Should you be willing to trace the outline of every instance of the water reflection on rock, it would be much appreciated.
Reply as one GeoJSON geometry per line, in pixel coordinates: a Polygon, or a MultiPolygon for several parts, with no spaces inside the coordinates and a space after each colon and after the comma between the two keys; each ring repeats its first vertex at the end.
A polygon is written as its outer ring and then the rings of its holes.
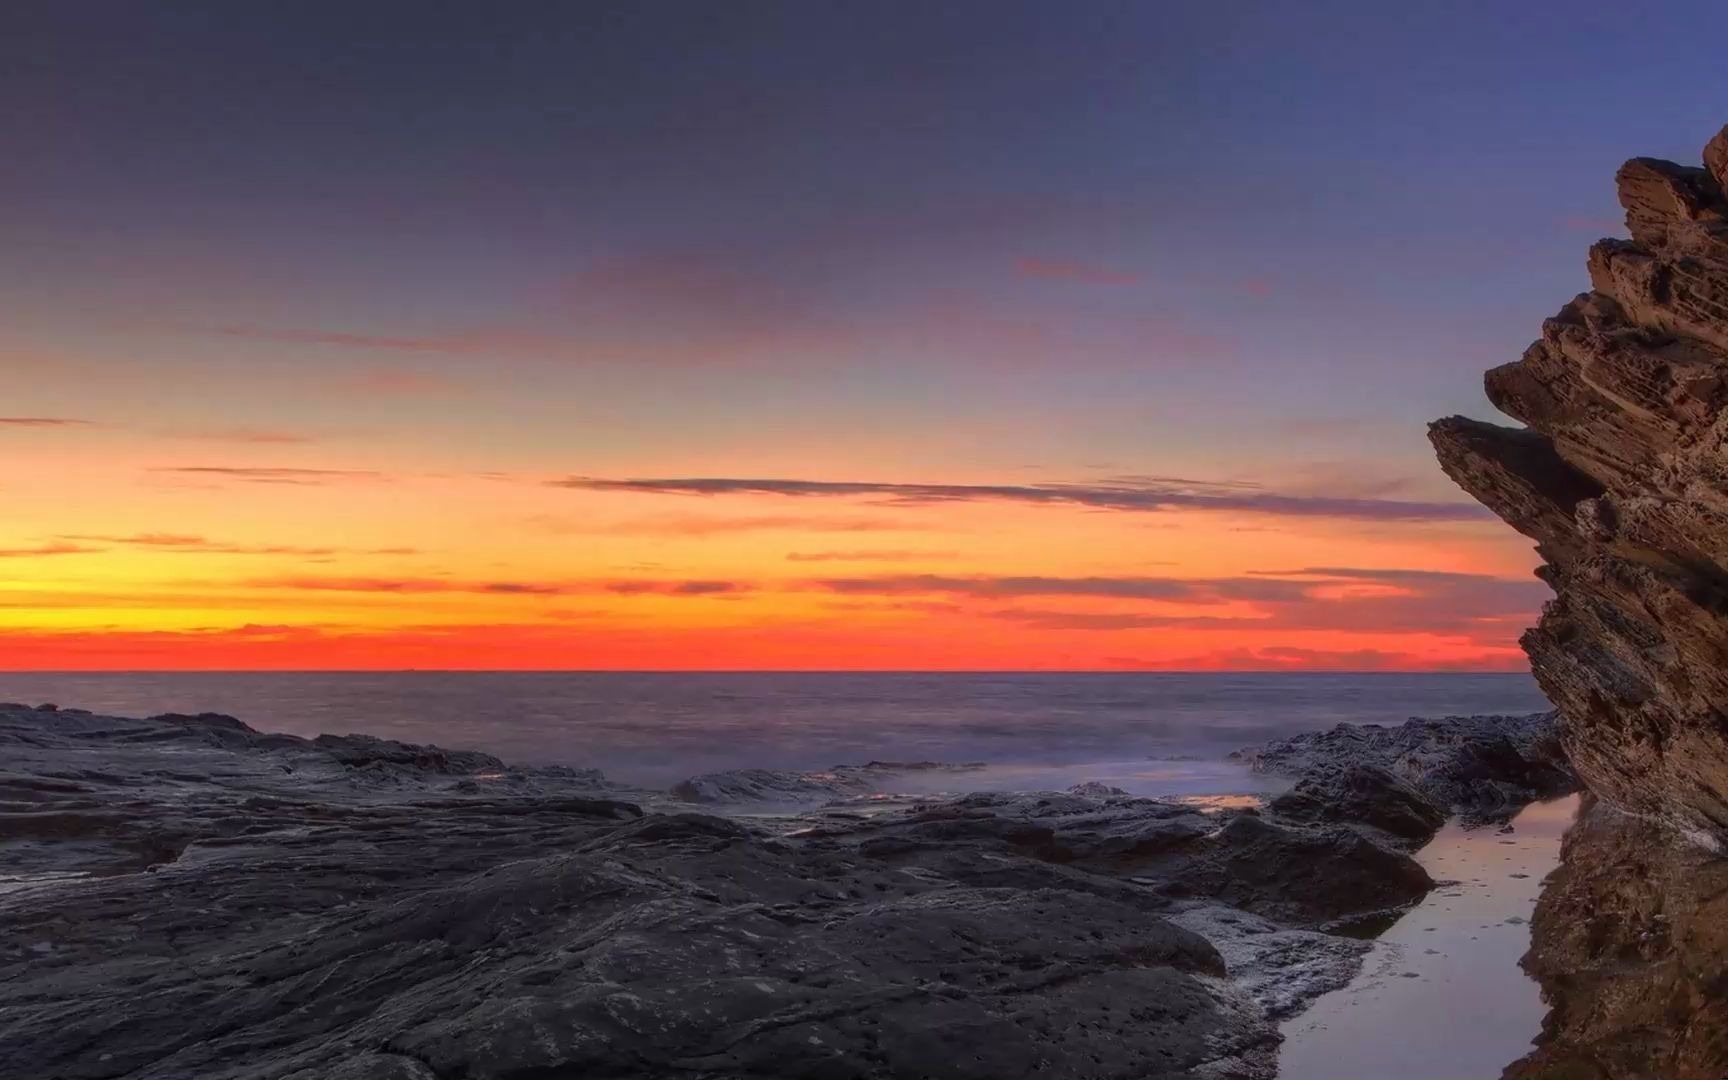
{"type": "Polygon", "coordinates": [[[1543,878],[1558,865],[1562,836],[1574,818],[1579,799],[1573,796],[1527,807],[1505,830],[1448,823],[1416,857],[1441,885],[1392,922],[1361,927],[1374,942],[1366,964],[1345,988],[1319,998],[1310,1009],[1284,1023],[1279,1080],[1481,1080],[1498,1074],[1507,1060],[1528,1051],[1544,1012],[1539,988],[1516,964],[1529,943],[1529,923],[1543,878]]]}
{"type": "Polygon", "coordinates": [[[1540,983],[1550,1010],[1535,1052],[1508,1067],[1503,1080],[1721,1080],[1728,1075],[1728,859],[1679,845],[1661,828],[1597,804],[1587,806],[1564,840],[1561,866],[1547,879],[1532,921],[1532,946],[1522,964],[1540,983]]]}

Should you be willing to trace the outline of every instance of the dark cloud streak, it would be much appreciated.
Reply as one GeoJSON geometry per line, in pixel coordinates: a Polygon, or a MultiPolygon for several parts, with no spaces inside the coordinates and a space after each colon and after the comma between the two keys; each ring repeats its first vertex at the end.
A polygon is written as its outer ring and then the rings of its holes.
{"type": "Polygon", "coordinates": [[[1152,477],[1094,484],[988,485],[825,481],[773,478],[705,478],[615,479],[571,477],[546,482],[551,486],[580,490],[692,496],[771,495],[805,498],[876,497],[898,505],[930,505],[967,502],[1004,501],[1046,505],[1071,505],[1122,512],[1155,512],[1176,509],[1254,513],[1284,516],[1403,522],[1450,522],[1486,520],[1488,513],[1476,503],[1284,494],[1244,485],[1152,477]]]}
{"type": "Polygon", "coordinates": [[[649,595],[698,597],[749,592],[753,585],[736,581],[697,579],[681,580],[629,580],[553,582],[494,582],[431,578],[279,576],[246,581],[242,584],[253,588],[381,594],[465,594],[545,597],[610,594],[622,596],[649,595]]]}
{"type": "Polygon", "coordinates": [[[1107,631],[1143,629],[1231,629],[1508,635],[1528,623],[1552,593],[1542,581],[1462,573],[1400,569],[1310,568],[1282,578],[1260,575],[1204,579],[1156,577],[1085,577],[894,575],[814,580],[806,586],[852,597],[963,597],[973,601],[1033,601],[1050,598],[1106,603],[1152,601],[1173,606],[1162,610],[1107,608],[1050,608],[1025,605],[973,608],[974,614],[1045,629],[1107,631]],[[1247,612],[1226,605],[1249,605],[1247,612]]]}
{"type": "Polygon", "coordinates": [[[384,479],[384,474],[376,471],[310,468],[275,467],[205,466],[168,466],[149,469],[155,473],[224,479],[247,483],[297,485],[309,486],[335,482],[384,479]]]}

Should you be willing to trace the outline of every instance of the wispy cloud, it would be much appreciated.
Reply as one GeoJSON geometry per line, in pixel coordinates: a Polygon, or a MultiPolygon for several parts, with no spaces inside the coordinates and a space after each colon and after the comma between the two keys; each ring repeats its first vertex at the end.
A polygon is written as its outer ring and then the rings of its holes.
{"type": "Polygon", "coordinates": [[[793,552],[786,554],[787,561],[805,563],[834,562],[907,562],[948,559],[955,557],[956,553],[951,551],[916,550],[912,549],[860,549],[856,550],[793,552]]]}
{"type": "Polygon", "coordinates": [[[0,417],[0,427],[45,428],[58,428],[95,426],[95,422],[84,419],[57,417],[0,417]]]}
{"type": "Polygon", "coordinates": [[[205,328],[205,332],[218,336],[276,343],[412,352],[457,353],[477,351],[473,345],[464,345],[459,338],[437,337],[403,337],[318,329],[272,328],[247,325],[224,325],[205,328]]]}
{"type": "Polygon", "coordinates": [[[1517,649],[1488,649],[1460,657],[1443,658],[1402,651],[1367,648],[1330,650],[1290,646],[1268,646],[1259,648],[1226,649],[1200,655],[1156,660],[1145,660],[1129,657],[1114,658],[1113,666],[1124,669],[1143,670],[1329,671],[1344,672],[1417,671],[1517,671],[1527,668],[1527,661],[1517,649]]]}
{"type": "Polygon", "coordinates": [[[60,541],[31,547],[9,548],[0,548],[0,558],[27,558],[100,553],[107,549],[64,541],[60,541]]]}
{"type": "Polygon", "coordinates": [[[687,538],[738,533],[768,532],[850,533],[907,531],[916,527],[891,518],[863,516],[784,515],[722,516],[673,513],[636,517],[610,522],[595,522],[587,519],[573,520],[553,515],[538,515],[529,522],[549,532],[566,535],[602,535],[687,538]]]}
{"type": "Polygon", "coordinates": [[[680,581],[618,581],[606,585],[606,591],[620,595],[637,595],[648,594],[678,596],[709,596],[744,592],[750,590],[750,586],[735,581],[719,580],[684,580],[680,581]]]}
{"type": "Polygon", "coordinates": [[[172,431],[164,433],[168,438],[255,445],[305,445],[315,441],[311,436],[291,431],[255,428],[237,427],[231,428],[197,429],[172,431]]]}
{"type": "Polygon", "coordinates": [[[1296,569],[1270,570],[1251,570],[1250,574],[1259,576],[1340,579],[1386,582],[1435,582],[1494,581],[1506,580],[1472,573],[1404,568],[1308,567],[1296,569]]]}
{"type": "MultiPolygon", "coordinates": [[[[838,368],[854,362],[878,362],[881,355],[916,354],[919,363],[1007,366],[1143,368],[1152,361],[1227,360],[1237,351],[1235,337],[1195,331],[1182,316],[1136,313],[1077,324],[1058,302],[1035,305],[952,288],[916,292],[883,309],[865,312],[836,305],[821,284],[821,274],[794,273],[777,261],[730,251],[666,251],[595,261],[547,288],[528,306],[483,325],[413,328],[395,333],[388,327],[217,325],[180,326],[182,331],[300,349],[425,359],[492,357],[586,367],[810,371],[814,364],[838,368]]],[[[1143,280],[1137,271],[1060,258],[1026,258],[1014,265],[1021,276],[1088,286],[1124,286],[1143,280]]],[[[827,266],[833,260],[833,246],[808,252],[827,266]]]]}
{"type": "Polygon", "coordinates": [[[296,485],[318,485],[336,482],[377,480],[385,478],[383,473],[367,470],[278,467],[206,466],[153,467],[150,472],[249,483],[296,485]]]}
{"type": "Polygon", "coordinates": [[[1079,611],[1018,608],[1006,608],[990,612],[990,617],[1040,629],[1106,631],[1181,627],[1194,628],[1206,625],[1241,627],[1254,621],[1250,619],[1226,619],[1211,617],[1177,616],[1115,611],[1079,611]]]}
{"type": "Polygon", "coordinates": [[[973,614],[1045,629],[1099,631],[1184,628],[1188,629],[1325,630],[1355,632],[1510,635],[1530,621],[1551,592],[1537,579],[1406,569],[1308,568],[1281,577],[1262,572],[1223,578],[1184,578],[1149,576],[1108,577],[889,575],[818,579],[804,586],[854,597],[960,597],[974,601],[973,614]],[[1024,602],[1048,598],[1083,602],[1065,607],[1029,606],[1024,602]],[[988,601],[1017,601],[1006,607],[987,607],[988,601]]]}
{"type": "Polygon", "coordinates": [[[751,591],[754,586],[736,581],[701,579],[633,579],[556,582],[476,581],[428,577],[330,576],[291,575],[252,579],[243,584],[255,588],[381,594],[435,594],[444,593],[544,597],[608,594],[622,596],[648,595],[698,597],[751,591]]]}
{"type": "Polygon", "coordinates": [[[388,555],[397,556],[418,554],[418,549],[410,547],[349,548],[329,546],[309,546],[272,544],[254,545],[214,540],[200,535],[161,533],[140,533],[125,535],[67,535],[61,539],[68,541],[84,541],[178,553],[240,555],[297,556],[319,557],[338,555],[388,555]]]}
{"type": "Polygon", "coordinates": [[[293,575],[252,579],[243,583],[254,588],[363,593],[409,594],[452,593],[545,596],[563,595],[571,591],[567,586],[543,583],[470,581],[426,577],[322,576],[293,575]]]}
{"type": "Polygon", "coordinates": [[[1016,485],[897,483],[761,478],[698,478],[618,479],[571,477],[546,482],[567,489],[689,496],[768,495],[809,498],[876,498],[900,505],[995,501],[1081,506],[1112,511],[1149,512],[1184,509],[1362,520],[1444,522],[1485,520],[1488,513],[1476,503],[1280,493],[1247,483],[1198,481],[1175,478],[1139,477],[1104,483],[1016,485]]]}
{"type": "Polygon", "coordinates": [[[1035,258],[1021,258],[1015,264],[1017,273],[1024,277],[1068,281],[1085,284],[1104,285],[1129,285],[1145,281],[1145,275],[1139,272],[1116,269],[1095,264],[1067,259],[1035,258]]]}
{"type": "Polygon", "coordinates": [[[1277,582],[1196,580],[1148,576],[1112,577],[1081,577],[909,574],[819,579],[808,584],[820,589],[854,595],[902,595],[941,594],[988,598],[1043,596],[1093,597],[1216,603],[1224,601],[1219,590],[1246,584],[1262,588],[1269,592],[1276,591],[1277,582]]]}
{"type": "Polygon", "coordinates": [[[361,371],[339,381],[340,386],[357,392],[398,397],[437,397],[457,394],[465,389],[461,382],[443,375],[418,369],[395,367],[382,367],[361,371]]]}

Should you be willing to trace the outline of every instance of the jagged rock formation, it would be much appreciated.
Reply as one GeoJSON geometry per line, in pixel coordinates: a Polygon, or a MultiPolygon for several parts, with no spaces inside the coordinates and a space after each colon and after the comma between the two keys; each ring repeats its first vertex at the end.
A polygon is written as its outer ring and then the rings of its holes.
{"type": "Polygon", "coordinates": [[[1517,430],[1455,417],[1436,422],[1429,433],[1444,469],[1462,487],[1536,542],[1556,597],[1522,640],[1540,684],[1563,715],[1563,740],[1575,766],[1590,788],[1624,809],[1663,818],[1716,847],[1728,838],[1728,358],[1728,128],[1706,146],[1703,169],[1643,158],[1627,162],[1617,177],[1631,240],[1601,240],[1589,252],[1591,289],[1552,317],[1520,361],[1489,371],[1485,388],[1494,406],[1529,425],[1517,430]]]}
{"type": "Polygon", "coordinates": [[[1728,862],[1691,847],[1668,844],[1657,823],[1630,818],[1599,802],[1586,808],[1564,840],[1561,866],[1547,881],[1532,920],[1532,946],[1522,965],[1538,981],[1551,1008],[1535,1052],[1506,1069],[1505,1080],[1719,1080],[1728,1073],[1728,994],[1724,994],[1724,958],[1728,956],[1728,862]]]}

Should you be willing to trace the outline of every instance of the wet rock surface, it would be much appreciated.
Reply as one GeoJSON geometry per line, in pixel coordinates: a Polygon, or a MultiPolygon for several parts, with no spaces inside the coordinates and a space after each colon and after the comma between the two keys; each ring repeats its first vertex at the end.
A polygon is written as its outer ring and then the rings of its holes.
{"type": "Polygon", "coordinates": [[[1548,878],[1531,922],[1532,946],[1522,965],[1540,983],[1550,1010],[1535,1052],[1506,1069],[1505,1080],[1718,1080],[1728,1073],[1728,864],[1693,846],[1676,845],[1659,822],[1635,819],[1598,801],[1583,812],[1563,842],[1561,867],[1548,878]]]}
{"type": "Polygon", "coordinates": [[[1728,133],[1727,128],[1705,147],[1703,168],[1640,157],[1625,164],[1616,178],[1631,240],[1607,239],[1591,247],[1588,264],[1591,289],[1562,307],[1518,362],[1494,369],[1486,377],[1487,396],[1497,408],[1529,426],[1521,430],[1454,417],[1433,424],[1430,435],[1444,470],[1462,487],[1535,542],[1556,597],[1522,640],[1540,684],[1563,715],[1562,736],[1573,763],[1592,791],[1623,808],[1661,818],[1708,845],[1728,842],[1728,467],[1728,414],[1728,133]]]}
{"type": "Polygon", "coordinates": [[[411,828],[417,814],[449,809],[476,815],[489,807],[557,824],[567,812],[641,815],[626,799],[639,793],[608,787],[597,770],[511,768],[489,754],[412,745],[364,736],[322,736],[314,740],[254,731],[232,716],[167,714],[149,719],[108,718],[72,709],[52,711],[0,704],[0,875],[56,871],[116,873],[172,862],[194,841],[218,842],[260,833],[349,824],[356,828],[411,828]]]}
{"type": "Polygon", "coordinates": [[[975,794],[865,812],[848,803],[768,818],[701,814],[674,795],[619,789],[591,770],[514,768],[488,755],[350,736],[309,740],[256,732],[228,716],[165,716],[143,721],[0,706],[0,1075],[95,1078],[550,1077],[1191,1077],[1248,1080],[1274,1075],[1277,1019],[1351,977],[1364,947],[1323,928],[1422,897],[1433,881],[1371,824],[1246,811],[1207,812],[1092,786],[1068,793],[975,794]]]}
{"type": "Polygon", "coordinates": [[[1416,861],[1345,826],[1315,827],[1273,821],[1256,812],[1205,813],[1185,805],[1131,797],[1096,798],[1068,793],[980,794],[913,807],[905,811],[805,829],[804,838],[851,847],[886,864],[966,882],[1033,884],[1055,873],[1083,888],[1117,890],[1124,884],[1167,903],[1196,898],[1218,901],[1298,927],[1318,927],[1341,919],[1414,902],[1434,886],[1416,861]],[[1007,861],[1009,854],[1029,861],[1007,861]]]}
{"type": "Polygon", "coordinates": [[[1269,811],[1294,821],[1351,821],[1377,828],[1405,847],[1427,841],[1452,812],[1481,823],[1506,818],[1531,801],[1574,791],[1578,784],[1559,741],[1559,722],[1554,712],[1515,716],[1487,716],[1414,719],[1397,726],[1345,724],[1276,741],[1235,755],[1257,771],[1300,778],[1290,791],[1272,800],[1269,811]]]}
{"type": "Polygon", "coordinates": [[[835,801],[865,797],[881,791],[885,782],[913,778],[926,782],[982,770],[986,766],[976,763],[953,764],[927,761],[908,762],[874,761],[861,765],[841,765],[819,772],[767,769],[739,769],[691,777],[674,785],[669,794],[680,801],[720,808],[789,808],[821,805],[835,801]]]}

